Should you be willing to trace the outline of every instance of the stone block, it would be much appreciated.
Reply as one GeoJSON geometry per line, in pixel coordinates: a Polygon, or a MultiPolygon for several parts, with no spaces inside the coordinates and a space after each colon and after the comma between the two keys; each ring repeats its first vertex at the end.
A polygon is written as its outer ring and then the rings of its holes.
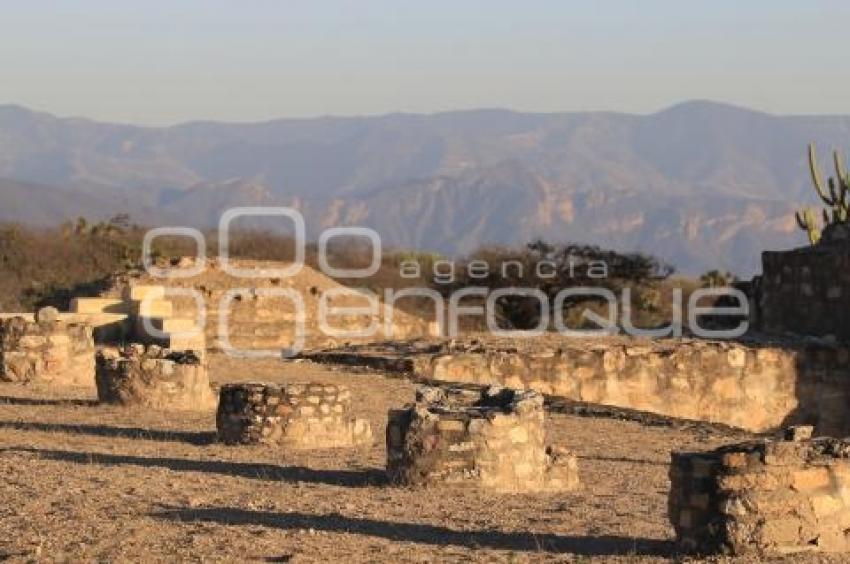
{"type": "Polygon", "coordinates": [[[129,313],[129,307],[123,300],[111,298],[73,298],[70,304],[70,312],[81,314],[125,314],[129,313]]]}
{"type": "Polygon", "coordinates": [[[122,296],[125,301],[142,301],[149,298],[159,300],[165,298],[165,287],[160,285],[134,285],[125,287],[122,296]]]}
{"type": "Polygon", "coordinates": [[[173,305],[171,301],[162,299],[152,299],[148,301],[137,300],[129,302],[129,310],[132,315],[139,317],[157,318],[161,319],[165,318],[169,318],[173,316],[173,305]]]}

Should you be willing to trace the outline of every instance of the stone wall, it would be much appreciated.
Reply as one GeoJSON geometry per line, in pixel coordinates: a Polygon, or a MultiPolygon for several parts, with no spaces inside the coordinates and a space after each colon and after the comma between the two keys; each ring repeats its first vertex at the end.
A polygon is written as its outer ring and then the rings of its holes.
{"type": "Polygon", "coordinates": [[[794,423],[811,423],[823,434],[850,435],[850,347],[819,343],[754,341],[746,343],[692,340],[642,340],[621,338],[586,340],[549,338],[539,340],[489,341],[478,344],[463,342],[440,353],[413,357],[413,371],[421,377],[440,381],[463,382],[536,390],[545,394],[586,402],[635,409],[673,417],[720,423],[753,431],[762,431],[794,423]]]}
{"type": "Polygon", "coordinates": [[[722,424],[758,432],[793,424],[813,424],[821,435],[850,436],[850,346],[817,339],[751,338],[737,342],[688,339],[651,340],[622,337],[574,339],[555,335],[530,339],[502,339],[481,334],[452,340],[428,339],[358,345],[311,351],[303,356],[314,361],[366,367],[372,369],[413,375],[417,380],[504,386],[519,389],[532,389],[555,398],[640,411],[671,417],[722,424]]]}
{"type": "Polygon", "coordinates": [[[850,442],[833,439],[805,440],[806,432],[795,438],[796,429],[783,440],[766,440],[729,446],[705,453],[673,453],[670,474],[669,514],[676,533],[679,551],[692,553],[727,553],[760,557],[807,552],[848,552],[850,546],[850,442]]]}
{"type": "Polygon", "coordinates": [[[470,396],[461,391],[448,395],[440,388],[423,388],[417,393],[417,402],[402,409],[390,410],[387,431],[387,473],[392,482],[405,485],[422,485],[445,482],[469,482],[500,492],[558,491],[576,489],[579,483],[576,457],[561,449],[547,449],[545,443],[543,397],[535,392],[522,392],[501,388],[492,388],[479,395],[470,396]]]}
{"type": "Polygon", "coordinates": [[[210,385],[205,365],[193,351],[176,352],[153,345],[132,344],[118,354],[109,354],[108,350],[98,354],[96,377],[98,396],[100,402],[167,410],[205,411],[215,409],[217,399],[210,385]]]}
{"type": "Polygon", "coordinates": [[[837,246],[825,244],[782,252],[765,252],[762,257],[763,273],[759,281],[759,289],[757,298],[760,329],[768,333],[831,336],[841,341],[850,341],[850,247],[846,244],[837,246]]]}
{"type": "Polygon", "coordinates": [[[313,382],[277,385],[264,383],[235,383],[222,385],[217,415],[217,427],[220,440],[227,444],[261,444],[278,445],[293,448],[318,448],[345,447],[372,444],[372,432],[368,421],[351,416],[351,393],[346,387],[313,382]]]}
{"type": "Polygon", "coordinates": [[[0,320],[0,381],[43,383],[53,385],[94,386],[95,352],[91,326],[85,324],[67,323],[51,318],[47,319],[39,318],[40,322],[27,321],[23,316],[0,320]]]}

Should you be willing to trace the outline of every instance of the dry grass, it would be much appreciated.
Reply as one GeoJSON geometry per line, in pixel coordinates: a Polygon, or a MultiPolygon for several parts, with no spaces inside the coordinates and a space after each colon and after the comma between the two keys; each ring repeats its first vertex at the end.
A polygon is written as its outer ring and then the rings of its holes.
{"type": "Polygon", "coordinates": [[[319,380],[350,385],[355,395],[358,415],[371,419],[377,439],[371,448],[292,452],[280,452],[258,447],[227,447],[214,442],[214,415],[162,413],[92,405],[90,392],[62,393],[0,384],[0,496],[0,557],[15,561],[264,561],[268,562],[389,561],[664,561],[673,556],[672,532],[666,518],[667,466],[670,449],[713,447],[725,438],[625,422],[553,415],[548,424],[550,440],[572,447],[579,456],[584,489],[573,493],[537,495],[494,495],[467,488],[441,487],[419,490],[391,487],[384,483],[385,448],[382,439],[387,409],[412,399],[413,384],[372,374],[351,374],[309,364],[230,360],[216,355],[212,359],[213,378],[219,382],[247,379],[280,381],[319,380]]]}

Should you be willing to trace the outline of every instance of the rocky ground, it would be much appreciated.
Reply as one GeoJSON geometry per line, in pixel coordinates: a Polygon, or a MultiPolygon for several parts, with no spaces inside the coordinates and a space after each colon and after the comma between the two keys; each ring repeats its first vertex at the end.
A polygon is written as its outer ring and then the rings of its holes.
{"type": "Polygon", "coordinates": [[[501,496],[455,486],[416,490],[392,487],[385,484],[383,435],[387,409],[413,399],[414,385],[402,379],[339,370],[307,363],[283,363],[272,360],[237,361],[214,355],[210,363],[214,382],[242,380],[297,381],[314,380],[348,384],[354,393],[356,415],[371,419],[377,440],[369,448],[292,452],[256,447],[228,447],[214,442],[215,415],[162,413],[96,406],[92,390],[59,393],[3,383],[0,389],[0,561],[257,561],[261,562],[550,561],[665,561],[675,557],[671,529],[667,520],[668,463],[670,449],[706,449],[731,440],[716,432],[647,426],[632,422],[554,414],[548,420],[549,441],[569,446],[579,455],[583,490],[573,493],[501,496]]]}

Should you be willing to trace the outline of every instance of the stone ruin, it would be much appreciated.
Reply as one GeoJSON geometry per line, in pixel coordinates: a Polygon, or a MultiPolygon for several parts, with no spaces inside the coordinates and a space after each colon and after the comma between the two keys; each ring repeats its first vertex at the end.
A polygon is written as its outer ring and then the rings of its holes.
{"type": "Polygon", "coordinates": [[[387,431],[387,473],[392,482],[404,485],[424,485],[447,482],[470,482],[495,491],[509,493],[575,490],[579,485],[576,457],[562,449],[545,447],[543,396],[535,392],[493,387],[480,393],[424,387],[417,392],[416,403],[401,409],[390,410],[387,431]]]}
{"type": "Polygon", "coordinates": [[[690,553],[730,553],[734,555],[769,556],[808,552],[844,552],[850,550],[850,441],[828,438],[810,439],[811,427],[790,428],[783,439],[768,439],[727,446],[705,453],[673,452],[670,476],[669,516],[675,529],[679,551],[690,553]]]}
{"type": "Polygon", "coordinates": [[[206,366],[194,351],[173,351],[154,345],[131,344],[118,353],[107,351],[100,352],[97,357],[96,380],[99,402],[166,410],[204,411],[215,409],[216,397],[210,386],[206,366]]]}
{"type": "Polygon", "coordinates": [[[205,353],[207,346],[203,330],[195,327],[197,312],[186,312],[187,318],[175,315],[175,307],[171,300],[167,299],[166,288],[160,285],[135,285],[112,291],[112,297],[79,297],[72,300],[70,306],[70,313],[64,315],[84,319],[95,327],[95,340],[101,344],[110,344],[128,342],[136,342],[146,344],[154,344],[174,350],[192,350],[201,355],[205,353]]]}
{"type": "Polygon", "coordinates": [[[556,398],[641,411],[668,417],[722,424],[760,433],[793,424],[815,424],[818,434],[838,436],[850,435],[850,386],[845,385],[850,367],[850,344],[813,342],[780,338],[747,338],[734,342],[691,339],[640,339],[624,337],[575,338],[553,335],[531,339],[511,339],[482,335],[472,335],[450,340],[427,339],[363,345],[353,344],[344,348],[310,352],[304,356],[315,361],[367,367],[386,372],[408,374],[419,380],[482,386],[496,385],[517,389],[530,389],[556,398]]]}
{"type": "Polygon", "coordinates": [[[765,251],[762,256],[763,274],[754,279],[755,320],[759,329],[767,333],[830,337],[842,341],[850,341],[850,249],[850,227],[844,224],[833,224],[828,226],[817,244],[786,251],[765,251]]]}
{"type": "MultiPolygon", "coordinates": [[[[184,291],[190,290],[202,298],[208,313],[204,330],[207,348],[220,351],[227,344],[237,349],[278,351],[291,347],[296,341],[296,326],[303,324],[306,347],[324,346],[335,343],[431,335],[437,329],[432,322],[405,310],[410,298],[400,299],[394,308],[388,309],[379,298],[374,311],[334,313],[337,309],[352,308],[369,309],[369,301],[357,290],[343,285],[319,271],[305,264],[295,276],[281,276],[278,271],[289,267],[291,263],[240,259],[229,259],[230,267],[253,272],[250,280],[227,273],[218,257],[208,257],[203,272],[194,276],[165,279],[154,277],[146,273],[134,273],[114,279],[114,287],[106,293],[114,298],[139,299],[143,296],[160,297],[152,302],[156,309],[140,315],[173,326],[176,320],[194,320],[198,315],[198,303],[184,291]],[[326,319],[329,327],[340,332],[323,330],[319,313],[324,298],[330,308],[326,319]],[[298,297],[304,311],[300,311],[292,297],[287,297],[279,292],[291,293],[298,297]],[[375,334],[356,335],[374,325],[375,334]],[[225,313],[227,334],[223,335],[220,329],[225,313]]],[[[195,260],[184,256],[177,264],[195,265],[195,260]]],[[[162,263],[159,267],[172,268],[172,264],[162,263]]],[[[134,329],[137,334],[143,333],[138,325],[134,329]]],[[[171,343],[170,348],[182,348],[171,343]]]]}
{"type": "Polygon", "coordinates": [[[265,383],[250,382],[225,384],[221,389],[216,421],[219,439],[226,444],[264,444],[296,448],[322,448],[347,447],[372,444],[372,432],[369,421],[351,416],[351,394],[347,387],[313,382],[309,383],[291,383],[278,385],[265,383]]]}
{"type": "Polygon", "coordinates": [[[36,313],[34,322],[21,317],[0,319],[0,381],[28,383],[43,383],[52,385],[93,386],[95,369],[95,349],[91,326],[85,324],[60,322],[58,311],[53,308],[43,308],[36,313]]]}

